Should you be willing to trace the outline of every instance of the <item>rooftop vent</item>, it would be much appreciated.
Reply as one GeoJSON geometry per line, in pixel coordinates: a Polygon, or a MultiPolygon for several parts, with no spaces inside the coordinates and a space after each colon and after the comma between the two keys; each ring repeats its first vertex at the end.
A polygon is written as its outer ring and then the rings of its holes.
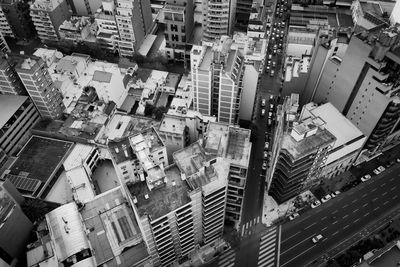
{"type": "Polygon", "coordinates": [[[144,195],[145,199],[149,199],[149,195],[147,194],[144,195]]]}

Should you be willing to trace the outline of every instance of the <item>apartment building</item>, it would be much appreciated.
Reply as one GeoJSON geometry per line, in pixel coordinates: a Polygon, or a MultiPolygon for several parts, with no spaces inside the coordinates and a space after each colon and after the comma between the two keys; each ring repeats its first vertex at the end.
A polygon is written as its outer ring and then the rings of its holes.
{"type": "Polygon", "coordinates": [[[11,51],[1,31],[0,32],[0,57],[3,53],[4,54],[11,52],[11,51]]]}
{"type": "Polygon", "coordinates": [[[203,21],[202,25],[203,29],[203,40],[208,41],[216,41],[220,38],[225,35],[230,35],[233,30],[233,25],[235,20],[235,16],[237,0],[202,0],[202,9],[203,21]]]}
{"type": "Polygon", "coordinates": [[[42,117],[46,118],[57,119],[61,118],[63,112],[65,107],[62,101],[62,94],[56,89],[48,71],[48,66],[42,58],[35,56],[26,56],[18,59],[15,69],[18,74],[28,93],[39,112],[42,117]]]}
{"type": "Polygon", "coordinates": [[[182,61],[180,62],[190,63],[190,51],[191,45],[188,43],[193,31],[194,25],[194,13],[193,0],[182,0],[176,1],[168,0],[163,10],[164,14],[165,29],[165,33],[166,49],[167,57],[176,61],[182,61]]]}
{"type": "MultiPolygon", "coordinates": [[[[238,13],[241,13],[245,20],[243,21],[245,22],[247,16],[247,36],[254,38],[266,38],[266,24],[265,17],[266,19],[266,14],[263,2],[254,1],[248,10],[247,8],[242,11],[239,11],[239,2],[246,2],[241,5],[249,4],[244,0],[239,0],[238,3],[237,16],[239,16],[238,13]]],[[[239,18],[236,19],[239,20],[239,18]]]]}
{"type": "Polygon", "coordinates": [[[43,41],[49,40],[50,41],[60,41],[59,28],[65,20],[69,20],[71,16],[71,12],[69,8],[66,0],[37,0],[31,4],[30,13],[31,17],[39,38],[43,41]]]}
{"type": "Polygon", "coordinates": [[[237,47],[231,47],[232,41],[229,37],[224,36],[219,43],[211,44],[205,44],[202,46],[193,46],[191,53],[191,78],[194,97],[194,110],[199,112],[204,115],[216,117],[218,122],[224,122],[230,124],[234,124],[238,123],[240,106],[243,88],[244,59],[242,54],[237,47]]]}
{"type": "Polygon", "coordinates": [[[7,95],[0,95],[0,104],[2,111],[0,117],[0,146],[8,155],[12,155],[20,149],[27,141],[30,135],[30,130],[40,119],[39,113],[34,105],[27,96],[7,95]]]}
{"type": "Polygon", "coordinates": [[[96,23],[98,27],[96,35],[97,41],[103,48],[114,52],[118,51],[118,45],[119,35],[117,25],[115,18],[115,5],[114,0],[102,0],[102,6],[100,10],[96,11],[95,18],[96,23]]]}
{"type": "Polygon", "coordinates": [[[335,136],[323,127],[325,123],[323,120],[318,118],[308,118],[295,124],[291,128],[287,128],[279,137],[281,140],[277,141],[281,145],[276,153],[277,159],[268,193],[279,204],[280,204],[294,197],[314,184],[320,179],[322,171],[325,166],[328,155],[331,148],[334,144],[336,140],[335,136]]]}
{"type": "Polygon", "coordinates": [[[366,140],[366,138],[360,130],[344,116],[330,103],[323,104],[319,106],[314,103],[309,103],[304,106],[299,118],[303,120],[307,118],[319,118],[325,122],[324,127],[335,136],[336,140],[330,151],[321,175],[325,180],[336,176],[346,171],[356,162],[357,158],[363,147],[366,140]]]}
{"type": "Polygon", "coordinates": [[[90,16],[95,14],[97,10],[97,9],[101,8],[102,2],[101,0],[69,0],[69,3],[72,11],[74,15],[81,16],[90,16]]]}
{"type": "Polygon", "coordinates": [[[33,224],[23,212],[20,205],[23,203],[24,199],[15,188],[10,181],[0,181],[0,200],[1,204],[0,217],[1,224],[0,233],[0,266],[16,266],[25,265],[26,263],[21,260],[22,256],[26,249],[26,246],[30,237],[31,231],[33,224]]]}
{"type": "Polygon", "coordinates": [[[33,38],[36,34],[30,15],[29,16],[30,10],[29,3],[25,1],[21,0],[0,0],[0,32],[5,36],[9,37],[22,39],[23,38],[33,38]]]}
{"type": "Polygon", "coordinates": [[[235,20],[237,24],[247,26],[251,19],[249,17],[251,16],[252,10],[254,3],[259,3],[257,4],[263,5],[264,4],[262,0],[237,0],[236,11],[235,16],[235,20]]]}
{"type": "Polygon", "coordinates": [[[89,17],[77,17],[71,16],[70,20],[66,20],[60,25],[58,30],[60,39],[74,41],[75,43],[80,42],[87,42],[96,43],[96,31],[97,25],[91,23],[89,17]]]}
{"type": "Polygon", "coordinates": [[[355,25],[355,31],[358,32],[364,30],[369,30],[376,27],[389,26],[387,19],[383,17],[384,10],[379,2],[371,1],[364,1],[356,0],[351,3],[352,18],[355,25]]]}
{"type": "Polygon", "coordinates": [[[16,72],[14,67],[19,57],[17,56],[7,57],[9,56],[0,56],[0,94],[24,95],[27,95],[25,88],[16,72]]]}
{"type": "Polygon", "coordinates": [[[390,21],[392,25],[395,25],[396,23],[400,23],[400,2],[398,1],[396,1],[395,5],[391,13],[390,17],[390,21]]]}
{"type": "Polygon", "coordinates": [[[360,129],[367,138],[365,148],[371,152],[385,146],[386,140],[390,135],[391,143],[397,142],[399,132],[397,127],[398,123],[399,98],[398,93],[400,83],[398,78],[399,66],[399,50],[398,46],[400,38],[398,26],[380,30],[367,31],[352,36],[348,44],[343,45],[343,50],[339,55],[340,47],[333,43],[319,49],[326,51],[322,67],[312,66],[312,75],[306,88],[307,95],[311,95],[314,102],[319,103],[330,102],[352,122],[356,127],[360,129]]]}
{"type": "Polygon", "coordinates": [[[232,223],[237,230],[239,229],[242,217],[244,198],[244,194],[252,145],[250,141],[250,130],[227,125],[228,124],[209,122],[204,138],[204,147],[206,152],[212,156],[224,158],[229,164],[228,174],[229,173],[227,193],[225,221],[232,223]]]}

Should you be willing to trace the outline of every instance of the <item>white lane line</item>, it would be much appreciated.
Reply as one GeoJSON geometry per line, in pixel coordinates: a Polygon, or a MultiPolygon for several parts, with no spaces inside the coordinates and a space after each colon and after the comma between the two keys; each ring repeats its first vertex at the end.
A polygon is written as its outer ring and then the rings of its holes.
{"type": "Polygon", "coordinates": [[[286,239],[280,242],[283,243],[287,241],[295,236],[301,232],[300,230],[299,232],[297,232],[293,235],[286,239]]]}
{"type": "Polygon", "coordinates": [[[368,195],[366,192],[362,197],[364,197],[368,195]]]}
{"type": "Polygon", "coordinates": [[[339,231],[334,232],[332,235],[333,236],[337,234],[338,234],[339,231]]]}
{"type": "Polygon", "coordinates": [[[317,223],[315,222],[313,223],[305,228],[304,227],[305,230],[311,227],[317,223]]]}
{"type": "Polygon", "coordinates": [[[370,191],[372,192],[376,191],[376,188],[374,188],[370,191]]]}
{"type": "Polygon", "coordinates": [[[368,204],[369,203],[365,203],[362,207],[366,207],[368,204]]]}
{"type": "Polygon", "coordinates": [[[281,256],[294,248],[302,243],[306,241],[309,241],[310,239],[311,238],[316,235],[315,234],[314,232],[313,234],[308,237],[307,237],[301,241],[296,243],[295,245],[284,251],[280,253],[280,257],[281,256]]]}
{"type": "Polygon", "coordinates": [[[327,216],[325,216],[320,219],[323,220],[327,218],[327,216]]]}
{"type": "Polygon", "coordinates": [[[349,225],[347,225],[342,228],[345,229],[349,227],[349,225]]]}
{"type": "Polygon", "coordinates": [[[259,260],[260,259],[264,256],[262,255],[268,255],[263,253],[266,253],[264,252],[275,251],[275,243],[272,243],[274,244],[271,244],[267,247],[266,247],[261,251],[260,252],[259,260]]]}
{"type": "Polygon", "coordinates": [[[336,210],[331,213],[334,214],[338,212],[338,210],[336,210]]]}
{"type": "Polygon", "coordinates": [[[336,221],[335,221],[331,224],[336,224],[338,222],[336,221]]]}
{"type": "Polygon", "coordinates": [[[385,205],[389,203],[389,201],[386,201],[382,204],[385,205]]]}
{"type": "Polygon", "coordinates": [[[268,240],[270,241],[264,244],[260,247],[260,251],[264,249],[266,247],[272,244],[275,244],[276,240],[274,239],[270,239],[272,240],[268,240]]]}
{"type": "Polygon", "coordinates": [[[391,178],[390,181],[393,181],[394,179],[395,178],[391,178]]]}
{"type": "Polygon", "coordinates": [[[274,256],[275,254],[275,250],[271,250],[273,251],[268,251],[268,253],[261,255],[259,255],[258,259],[258,263],[259,262],[263,260],[271,258],[271,256],[274,256]]]}
{"type": "Polygon", "coordinates": [[[347,204],[342,207],[345,208],[349,205],[347,204]]]}
{"type": "Polygon", "coordinates": [[[292,261],[299,257],[310,250],[314,248],[314,246],[311,246],[311,247],[299,254],[298,254],[294,257],[285,263],[280,265],[282,267],[288,264],[292,261]]]}
{"type": "Polygon", "coordinates": [[[381,196],[385,196],[387,193],[387,192],[385,192],[381,194],[383,195],[381,196]]]}
{"type": "Polygon", "coordinates": [[[357,219],[356,219],[353,221],[354,223],[360,220],[359,219],[358,217],[357,219]]]}
{"type": "Polygon", "coordinates": [[[348,217],[348,214],[345,215],[341,218],[346,219],[344,218],[348,217]]]}
{"type": "Polygon", "coordinates": [[[355,203],[357,200],[358,199],[354,199],[351,203],[355,203]]]}
{"type": "Polygon", "coordinates": [[[396,186],[392,187],[390,191],[392,191],[396,189],[396,186]]]}
{"type": "Polygon", "coordinates": [[[260,263],[258,263],[258,266],[261,267],[267,266],[269,264],[274,261],[274,258],[269,259],[268,261],[260,263]]]}
{"type": "Polygon", "coordinates": [[[359,209],[355,209],[354,211],[353,209],[353,213],[357,212],[359,209]]]}
{"type": "Polygon", "coordinates": [[[234,252],[233,254],[230,254],[225,257],[225,258],[219,260],[219,265],[225,264],[233,259],[234,261],[235,256],[234,252]]]}
{"type": "Polygon", "coordinates": [[[325,227],[320,230],[323,231],[327,229],[327,227],[325,227]]]}
{"type": "Polygon", "coordinates": [[[373,199],[371,200],[374,201],[375,201],[379,198],[377,197],[373,199]]]}
{"type": "Polygon", "coordinates": [[[382,187],[386,185],[386,183],[382,183],[381,186],[382,187]]]}
{"type": "Polygon", "coordinates": [[[369,215],[369,212],[368,212],[363,215],[365,217],[369,215]]]}
{"type": "Polygon", "coordinates": [[[393,200],[397,198],[397,194],[396,196],[393,196],[392,198],[393,200]]]}
{"type": "Polygon", "coordinates": [[[249,222],[248,221],[245,225],[245,229],[249,228],[248,227],[249,222]]]}
{"type": "Polygon", "coordinates": [[[377,207],[372,210],[374,211],[379,209],[379,207],[378,207],[377,207]]]}

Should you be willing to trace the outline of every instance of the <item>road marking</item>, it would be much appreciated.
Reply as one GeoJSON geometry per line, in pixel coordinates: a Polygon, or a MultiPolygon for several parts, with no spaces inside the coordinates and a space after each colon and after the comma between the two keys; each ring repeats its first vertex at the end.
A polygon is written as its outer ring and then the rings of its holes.
{"type": "Polygon", "coordinates": [[[389,201],[386,201],[382,204],[385,205],[389,203],[389,201]]]}
{"type": "Polygon", "coordinates": [[[378,200],[377,196],[376,198],[372,199],[372,201],[374,201],[378,200]]]}
{"type": "Polygon", "coordinates": [[[368,195],[366,192],[362,197],[364,197],[368,195]]]}
{"type": "Polygon", "coordinates": [[[376,191],[376,188],[374,188],[370,191],[372,192],[376,191]]]}
{"type": "Polygon", "coordinates": [[[358,199],[354,199],[351,203],[355,203],[357,200],[358,199]]]}
{"type": "Polygon", "coordinates": [[[348,214],[345,215],[341,218],[346,219],[344,218],[348,217],[348,214]]]}
{"type": "Polygon", "coordinates": [[[348,206],[348,205],[347,204],[342,207],[344,208],[348,206]]]}
{"type": "Polygon", "coordinates": [[[338,222],[336,221],[335,221],[331,224],[336,224],[338,222]]]}
{"type": "Polygon", "coordinates": [[[336,232],[331,235],[333,236],[335,235],[338,234],[339,231],[336,231],[336,232]]]}
{"type": "Polygon", "coordinates": [[[394,179],[395,178],[391,178],[390,181],[393,181],[394,179]]]}
{"type": "Polygon", "coordinates": [[[360,220],[359,219],[358,217],[355,221],[354,219],[354,223],[360,220]]]}
{"type": "Polygon", "coordinates": [[[391,192],[392,191],[396,189],[396,186],[395,186],[391,188],[391,192]]]}
{"type": "Polygon", "coordinates": [[[282,243],[283,243],[292,238],[301,232],[301,231],[297,232],[296,233],[285,240],[282,241],[282,243]]]}
{"type": "Polygon", "coordinates": [[[365,217],[369,215],[369,212],[368,212],[363,215],[365,217]]]}
{"type": "Polygon", "coordinates": [[[382,185],[381,183],[381,187],[385,186],[386,184],[387,183],[383,183],[382,185]]]}
{"type": "Polygon", "coordinates": [[[313,234],[308,237],[307,237],[303,240],[299,242],[296,243],[296,244],[285,251],[280,253],[280,255],[282,255],[286,253],[302,243],[306,241],[309,241],[310,239],[311,238],[316,235],[315,234],[314,232],[313,234]]]}
{"type": "Polygon", "coordinates": [[[359,209],[355,209],[354,211],[353,209],[353,213],[357,212],[359,209]]]}
{"type": "Polygon", "coordinates": [[[320,219],[323,220],[327,218],[327,216],[324,216],[324,217],[320,219]]]}
{"type": "Polygon", "coordinates": [[[342,228],[345,229],[349,227],[349,225],[347,225],[342,228]]]}
{"type": "Polygon", "coordinates": [[[270,231],[266,234],[261,237],[261,241],[262,241],[270,236],[276,232],[276,228],[275,228],[271,231],[270,231]]]}
{"type": "Polygon", "coordinates": [[[273,247],[275,247],[275,240],[273,240],[274,242],[265,247],[261,250],[260,251],[259,253],[261,254],[271,249],[272,248],[274,248],[274,251],[276,249],[273,247]]]}
{"type": "Polygon", "coordinates": [[[397,194],[396,196],[393,196],[392,198],[393,200],[397,198],[397,194]]]}
{"type": "Polygon", "coordinates": [[[365,203],[362,207],[366,207],[368,204],[369,203],[365,203]]]}
{"type": "Polygon", "coordinates": [[[314,223],[310,225],[303,229],[305,229],[305,230],[311,227],[317,223],[315,221],[314,223]]]}
{"type": "Polygon", "coordinates": [[[323,231],[327,229],[327,227],[324,227],[324,229],[323,227],[321,231],[323,231]]]}
{"type": "Polygon", "coordinates": [[[311,246],[311,247],[299,254],[298,254],[294,257],[288,261],[284,264],[283,264],[279,266],[284,266],[288,264],[289,263],[302,255],[310,250],[314,248],[314,246],[311,246]]]}
{"type": "Polygon", "coordinates": [[[336,210],[331,213],[334,214],[338,212],[338,210],[336,210]]]}
{"type": "Polygon", "coordinates": [[[385,192],[381,194],[383,195],[381,196],[385,196],[387,193],[387,192],[385,192]]]}
{"type": "Polygon", "coordinates": [[[372,210],[374,211],[380,209],[378,208],[380,207],[376,207],[376,208],[372,210]]]}

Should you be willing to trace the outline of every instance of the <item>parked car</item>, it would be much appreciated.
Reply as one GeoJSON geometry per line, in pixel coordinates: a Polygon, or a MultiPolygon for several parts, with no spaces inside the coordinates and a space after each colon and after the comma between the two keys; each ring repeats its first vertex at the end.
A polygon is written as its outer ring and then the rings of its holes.
{"type": "Polygon", "coordinates": [[[271,126],[272,124],[272,123],[271,119],[268,119],[268,126],[271,126]]]}
{"type": "Polygon", "coordinates": [[[267,159],[269,155],[268,156],[268,152],[264,151],[264,159],[267,159]]]}
{"type": "Polygon", "coordinates": [[[261,111],[261,115],[262,117],[265,116],[265,109],[262,109],[261,111]]]}
{"type": "Polygon", "coordinates": [[[269,148],[269,142],[265,142],[264,150],[268,150],[269,148]]]}
{"type": "Polygon", "coordinates": [[[267,168],[267,162],[263,162],[262,166],[262,170],[266,170],[267,168]]]}
{"type": "Polygon", "coordinates": [[[273,110],[274,108],[274,104],[270,103],[270,110],[273,110]]]}
{"type": "Polygon", "coordinates": [[[275,68],[276,64],[276,62],[274,60],[272,63],[272,67],[275,68]]]}
{"type": "Polygon", "coordinates": [[[321,205],[321,202],[318,200],[317,200],[311,204],[311,208],[315,208],[321,205]]]}
{"type": "Polygon", "coordinates": [[[271,113],[273,112],[269,112],[268,117],[268,118],[272,119],[273,114],[271,113]]]}
{"type": "Polygon", "coordinates": [[[400,163],[400,158],[397,158],[396,161],[398,163],[400,163]]]}
{"type": "Polygon", "coordinates": [[[379,167],[373,170],[374,174],[378,175],[379,174],[386,170],[383,166],[379,166],[379,167]]]}
{"type": "Polygon", "coordinates": [[[262,107],[265,107],[266,103],[266,99],[262,99],[261,104],[262,107]]]}
{"type": "Polygon", "coordinates": [[[361,181],[364,182],[365,182],[370,179],[371,179],[371,175],[369,174],[364,175],[362,178],[361,176],[361,181]]]}
{"type": "Polygon", "coordinates": [[[297,213],[294,213],[289,216],[289,220],[291,221],[300,216],[299,213],[295,212],[297,213]]]}
{"type": "Polygon", "coordinates": [[[272,78],[274,75],[274,70],[271,70],[270,75],[272,78]]]}
{"type": "Polygon", "coordinates": [[[338,191],[334,191],[336,192],[333,192],[330,194],[332,198],[334,198],[340,194],[342,192],[338,191]]]}
{"type": "Polygon", "coordinates": [[[322,203],[326,203],[327,202],[332,198],[330,194],[328,194],[324,196],[321,200],[322,203]]]}
{"type": "Polygon", "coordinates": [[[312,242],[315,244],[319,242],[323,237],[321,234],[319,234],[317,235],[312,238],[312,242]]]}

